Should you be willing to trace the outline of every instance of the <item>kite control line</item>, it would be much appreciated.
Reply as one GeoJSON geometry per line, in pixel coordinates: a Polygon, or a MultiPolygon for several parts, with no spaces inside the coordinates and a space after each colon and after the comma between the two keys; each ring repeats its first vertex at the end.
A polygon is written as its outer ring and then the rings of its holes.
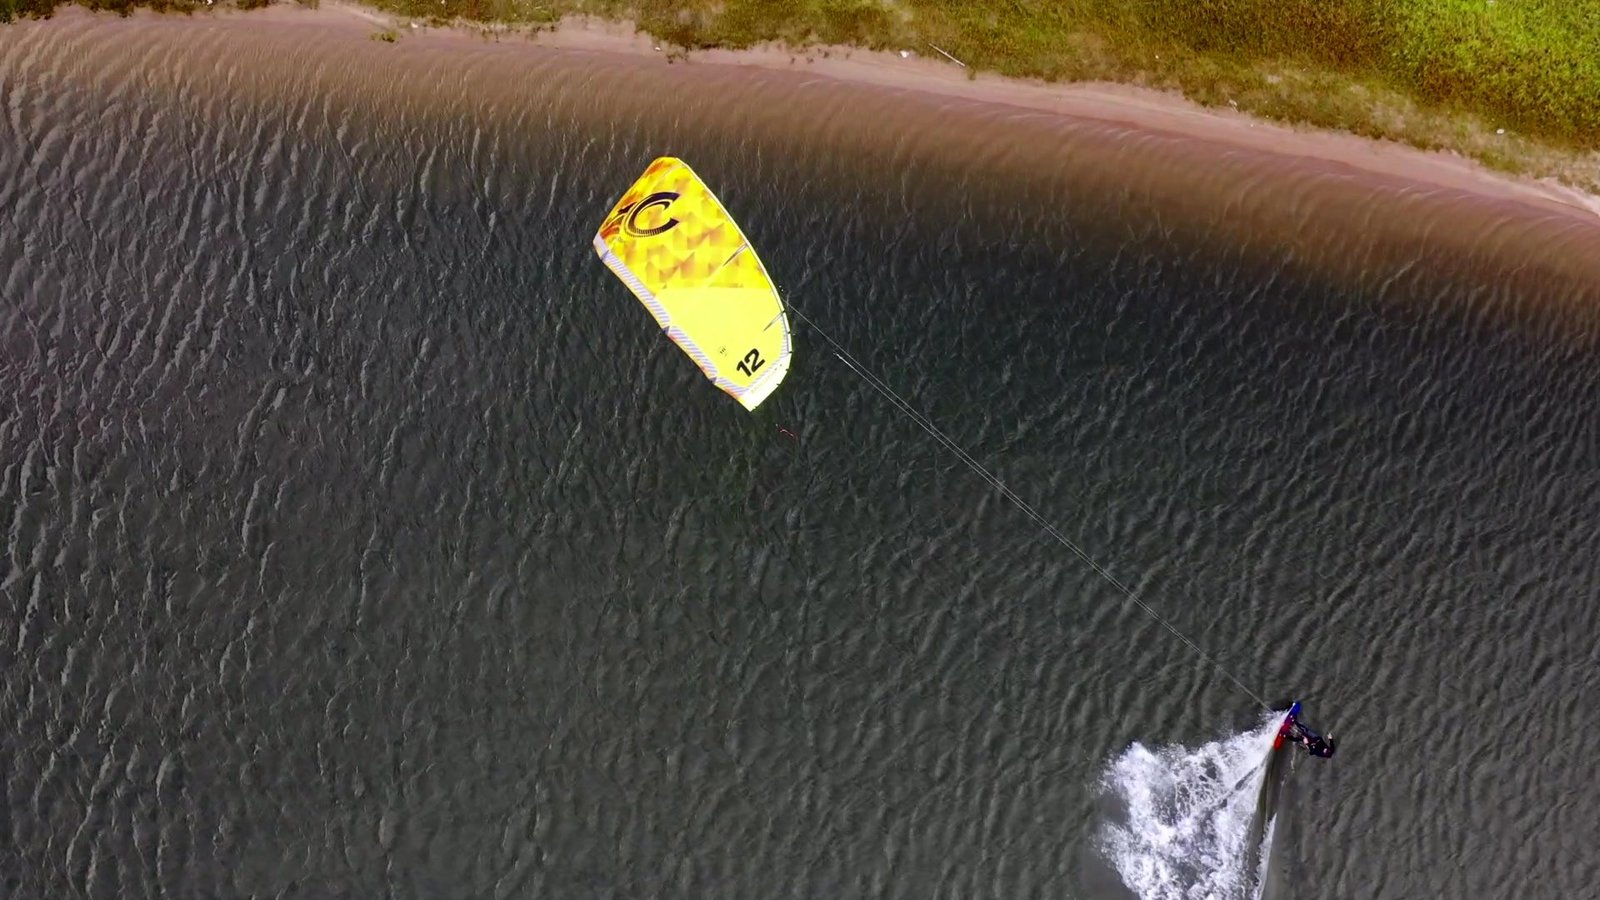
{"type": "MultiPolygon", "coordinates": [[[[714,384],[752,411],[776,389],[788,371],[793,349],[787,312],[793,312],[829,344],[838,358],[899,410],[949,450],[1045,531],[1131,600],[1137,606],[1266,709],[1268,704],[1206,651],[1172,625],[1128,587],[1061,532],[799,310],[785,306],[752,246],[716,197],[686,164],[670,156],[655,159],[604,219],[592,243],[601,260],[644,304],[665,334],[687,354],[714,384]]],[[[798,441],[795,435],[780,427],[780,432],[798,441]]]]}
{"type": "Polygon", "coordinates": [[[1129,587],[1097,562],[1077,544],[1062,534],[1059,530],[908,402],[849,353],[842,345],[790,303],[788,310],[806,323],[831,346],[837,358],[904,414],[957,456],[974,472],[1031,519],[1046,533],[1073,553],[1159,624],[1211,665],[1265,709],[1271,706],[1212,656],[1152,608],[1129,587]]]}

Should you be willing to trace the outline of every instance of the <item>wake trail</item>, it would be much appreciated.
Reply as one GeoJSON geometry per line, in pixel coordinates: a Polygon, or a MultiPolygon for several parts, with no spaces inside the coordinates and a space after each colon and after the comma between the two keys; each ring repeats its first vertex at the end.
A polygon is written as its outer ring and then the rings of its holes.
{"type": "Polygon", "coordinates": [[[1110,813],[1097,834],[1098,847],[1126,886],[1139,900],[1261,900],[1266,885],[1287,753],[1272,753],[1272,744],[1283,715],[1274,712],[1252,730],[1195,747],[1172,745],[1152,749],[1136,742],[1109,764],[1100,782],[1110,813]]]}

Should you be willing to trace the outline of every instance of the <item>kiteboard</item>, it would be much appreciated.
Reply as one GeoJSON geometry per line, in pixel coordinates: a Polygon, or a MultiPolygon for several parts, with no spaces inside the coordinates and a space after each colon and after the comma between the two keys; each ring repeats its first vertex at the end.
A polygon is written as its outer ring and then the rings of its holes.
{"type": "Polygon", "coordinates": [[[1296,722],[1301,709],[1300,701],[1294,701],[1281,725],[1273,744],[1273,750],[1281,748],[1288,738],[1296,722]]]}

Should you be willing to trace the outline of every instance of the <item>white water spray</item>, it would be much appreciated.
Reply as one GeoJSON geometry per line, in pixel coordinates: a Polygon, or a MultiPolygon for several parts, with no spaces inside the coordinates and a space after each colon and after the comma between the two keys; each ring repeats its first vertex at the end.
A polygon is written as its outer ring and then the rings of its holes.
{"type": "Polygon", "coordinates": [[[1282,717],[1277,713],[1257,729],[1198,747],[1170,746],[1151,750],[1136,742],[1110,764],[1101,785],[1118,809],[1120,820],[1106,823],[1099,834],[1100,847],[1129,889],[1142,900],[1241,900],[1260,896],[1276,821],[1256,823],[1273,740],[1282,717]],[[1252,835],[1258,836],[1259,846],[1251,847],[1252,835]]]}

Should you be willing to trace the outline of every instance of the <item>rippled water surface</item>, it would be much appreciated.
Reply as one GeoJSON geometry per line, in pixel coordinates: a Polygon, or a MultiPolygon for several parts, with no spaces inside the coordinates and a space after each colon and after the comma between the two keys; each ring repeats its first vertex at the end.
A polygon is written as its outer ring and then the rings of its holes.
{"type": "Polygon", "coordinates": [[[1312,720],[1342,737],[1335,762],[1297,765],[1274,832],[1282,882],[1296,898],[1579,898],[1600,880],[1600,811],[1584,729],[1600,670],[1600,379],[1595,286],[1565,270],[1572,231],[1511,224],[1436,196],[1389,196],[1335,173],[1260,174],[1246,158],[1180,172],[1161,138],[786,79],[708,75],[603,57],[461,41],[387,46],[336,29],[70,17],[0,31],[0,672],[3,888],[13,897],[1125,897],[1105,855],[1103,785],[1130,743],[1199,745],[1258,727],[1256,703],[1041,531],[856,377],[803,325],[789,382],[754,416],[712,389],[594,257],[588,242],[603,212],[655,154],[688,158],[741,219],[787,296],[1257,694],[1306,697],[1312,720]],[[1422,223],[1403,241],[1383,231],[1410,216],[1422,223]]]}

